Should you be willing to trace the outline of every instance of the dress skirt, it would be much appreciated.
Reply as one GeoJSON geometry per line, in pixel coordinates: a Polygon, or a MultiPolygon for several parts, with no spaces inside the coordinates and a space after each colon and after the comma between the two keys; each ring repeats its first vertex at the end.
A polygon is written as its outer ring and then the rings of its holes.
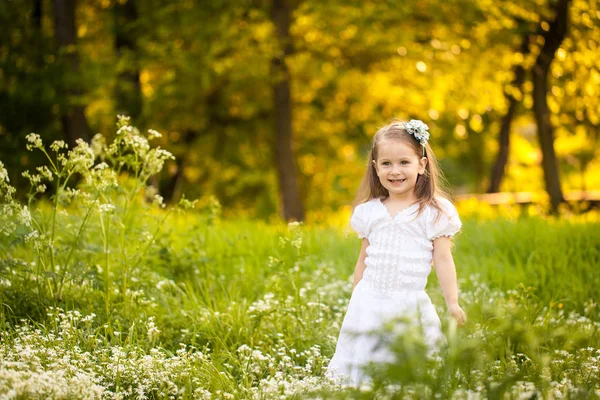
{"type": "Polygon", "coordinates": [[[401,333],[410,325],[418,328],[418,324],[422,326],[423,340],[427,346],[429,355],[434,354],[445,340],[438,315],[427,293],[421,289],[411,289],[402,291],[384,292],[374,290],[369,283],[363,278],[356,286],[351,296],[341,328],[334,355],[331,360],[325,374],[334,379],[339,379],[343,386],[351,386],[358,387],[362,384],[371,382],[371,378],[363,369],[370,361],[388,363],[395,361],[394,353],[386,345],[386,341],[381,342],[384,325],[394,318],[393,328],[385,338],[392,339],[401,333]]]}

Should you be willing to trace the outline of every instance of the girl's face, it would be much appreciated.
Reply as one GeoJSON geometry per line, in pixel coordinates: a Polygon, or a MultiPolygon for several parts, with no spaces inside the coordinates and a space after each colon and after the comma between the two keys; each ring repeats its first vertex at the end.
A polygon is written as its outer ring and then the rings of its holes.
{"type": "Polygon", "coordinates": [[[377,160],[373,160],[380,182],[388,191],[391,198],[404,198],[413,195],[418,175],[423,174],[425,170],[427,159],[416,154],[414,149],[409,145],[400,140],[388,139],[383,139],[378,146],[378,156],[377,160]]]}

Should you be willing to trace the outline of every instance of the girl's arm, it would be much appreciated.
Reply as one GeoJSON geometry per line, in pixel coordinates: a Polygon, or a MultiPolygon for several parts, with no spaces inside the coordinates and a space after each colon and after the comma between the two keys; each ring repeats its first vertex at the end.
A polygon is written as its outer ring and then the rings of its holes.
{"type": "Polygon", "coordinates": [[[447,237],[443,236],[433,240],[433,259],[434,267],[448,307],[450,314],[455,318],[460,326],[466,321],[466,315],[459,305],[458,301],[457,284],[457,278],[456,271],[451,251],[451,240],[447,237]]]}
{"type": "Polygon", "coordinates": [[[366,250],[369,245],[369,242],[367,238],[363,238],[362,240],[360,252],[355,268],[354,273],[354,280],[352,292],[356,286],[363,276],[364,271],[366,268],[365,260],[366,256],[366,250]]]}

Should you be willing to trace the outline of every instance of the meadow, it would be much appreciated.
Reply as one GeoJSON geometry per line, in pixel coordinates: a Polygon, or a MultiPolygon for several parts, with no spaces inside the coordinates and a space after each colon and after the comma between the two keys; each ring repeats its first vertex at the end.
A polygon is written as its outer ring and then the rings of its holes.
{"type": "Polygon", "coordinates": [[[425,399],[600,398],[600,270],[600,217],[597,212],[559,217],[520,216],[512,211],[485,218],[463,210],[463,230],[455,239],[454,255],[459,279],[460,301],[469,318],[466,326],[458,327],[449,319],[434,271],[426,287],[441,317],[448,342],[440,357],[428,359],[417,334],[400,337],[394,344],[398,362],[373,367],[377,372],[373,385],[346,390],[322,376],[333,351],[352,287],[352,274],[360,246],[355,234],[347,228],[348,209],[333,218],[329,224],[313,225],[222,218],[219,202],[211,198],[165,206],[159,194],[146,184],[172,155],[148,143],[158,132],[141,133],[121,117],[115,141],[108,143],[101,135],[70,150],[61,141],[46,146],[36,134],[28,137],[30,149],[47,154],[48,164],[26,174],[32,185],[27,202],[17,201],[4,168],[0,163],[0,338],[0,398],[211,399],[273,399],[398,398],[425,399]],[[39,199],[46,190],[54,190],[50,197],[39,199]]]}

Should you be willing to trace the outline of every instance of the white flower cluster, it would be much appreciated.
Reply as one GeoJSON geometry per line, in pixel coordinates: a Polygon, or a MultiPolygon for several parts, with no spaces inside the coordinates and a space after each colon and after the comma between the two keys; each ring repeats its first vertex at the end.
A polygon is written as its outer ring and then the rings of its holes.
{"type": "MultiPolygon", "coordinates": [[[[76,311],[65,312],[54,310],[49,315],[55,319],[56,330],[44,332],[25,323],[16,328],[13,335],[2,338],[0,342],[0,398],[38,398],[71,399],[76,398],[99,399],[146,398],[150,397],[209,399],[213,398],[206,385],[210,383],[211,359],[205,349],[201,351],[183,345],[173,354],[161,348],[152,348],[148,351],[132,346],[105,345],[93,333],[92,325],[94,314],[84,316],[76,311]]],[[[158,330],[150,319],[147,324],[150,334],[158,330]]]]}
{"type": "Polygon", "coordinates": [[[283,338],[283,334],[278,334],[279,338],[277,342],[267,354],[256,348],[252,348],[245,344],[238,347],[237,351],[238,361],[242,369],[240,380],[254,382],[250,388],[243,388],[243,398],[258,399],[272,399],[287,398],[319,390],[333,390],[339,387],[334,381],[314,375],[317,369],[321,370],[328,364],[329,359],[321,354],[320,346],[315,345],[303,351],[298,351],[287,344],[283,338]]]}
{"type": "Polygon", "coordinates": [[[151,140],[157,138],[161,138],[162,136],[162,134],[157,131],[153,129],[149,129],[148,132],[148,139],[151,140]]]}
{"type": "Polygon", "coordinates": [[[68,151],[67,157],[62,153],[58,154],[57,158],[59,162],[65,169],[65,173],[69,175],[73,173],[79,173],[85,176],[89,170],[94,165],[95,159],[95,155],[89,144],[82,139],[76,139],[77,145],[72,150],[68,151]]]}
{"type": "Polygon", "coordinates": [[[41,138],[38,134],[34,133],[31,133],[26,136],[26,140],[30,143],[26,146],[29,151],[31,151],[36,148],[43,148],[43,143],[41,138]]]}
{"type": "Polygon", "coordinates": [[[58,141],[54,141],[50,146],[51,150],[52,150],[57,153],[60,152],[61,149],[67,149],[68,147],[68,146],[65,142],[61,140],[56,140],[58,141]]]}
{"type": "Polygon", "coordinates": [[[4,168],[4,164],[0,161],[0,235],[9,236],[18,228],[18,225],[22,225],[26,227],[31,227],[32,223],[32,216],[27,206],[23,206],[18,202],[14,200],[13,196],[16,191],[14,187],[10,185],[10,179],[8,175],[8,171],[4,168]]]}
{"type": "Polygon", "coordinates": [[[429,139],[430,135],[428,131],[428,127],[425,123],[420,120],[411,120],[408,122],[403,124],[403,128],[410,134],[416,137],[424,147],[429,139]]]}

